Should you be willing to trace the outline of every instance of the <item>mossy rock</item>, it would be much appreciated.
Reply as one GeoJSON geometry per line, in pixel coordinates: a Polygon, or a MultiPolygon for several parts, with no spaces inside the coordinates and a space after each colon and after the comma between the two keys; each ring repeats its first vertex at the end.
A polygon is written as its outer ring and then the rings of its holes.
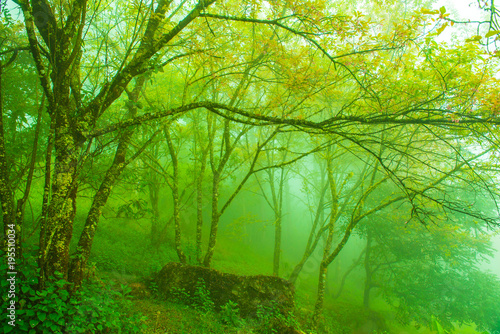
{"type": "Polygon", "coordinates": [[[252,318],[257,316],[257,310],[264,308],[271,308],[285,316],[292,313],[294,306],[294,289],[292,283],[279,277],[261,275],[251,276],[242,276],[223,272],[203,267],[171,262],[164,266],[157,276],[156,280],[159,295],[168,299],[172,298],[172,292],[182,290],[191,297],[195,296],[196,285],[201,281],[208,292],[217,312],[230,301],[238,304],[241,318],[252,318]]]}

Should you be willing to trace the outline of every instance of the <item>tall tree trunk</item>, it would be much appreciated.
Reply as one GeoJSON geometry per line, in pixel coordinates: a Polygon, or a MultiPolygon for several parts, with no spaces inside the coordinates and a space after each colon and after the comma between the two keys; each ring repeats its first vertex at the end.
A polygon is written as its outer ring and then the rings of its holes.
{"type": "MultiPolygon", "coordinates": [[[[226,149],[217,169],[212,168],[213,173],[212,196],[212,213],[211,228],[209,237],[208,248],[204,260],[203,265],[209,267],[214,253],[217,237],[218,224],[221,216],[241,190],[250,177],[254,172],[258,158],[263,148],[276,134],[278,130],[276,129],[263,143],[258,145],[254,157],[246,174],[237,187],[229,197],[220,210],[218,209],[219,205],[219,190],[221,179],[221,173],[229,158],[236,144],[243,134],[246,133],[246,130],[241,131],[235,140],[233,144],[229,144],[229,122],[226,121],[225,135],[224,136],[226,140],[226,149]]],[[[211,163],[213,155],[211,151],[211,163]]]]}
{"type": "MultiPolygon", "coordinates": [[[[48,209],[50,201],[51,188],[52,162],[52,153],[54,145],[54,122],[51,122],[49,135],[47,141],[47,148],[45,158],[44,185],[43,193],[42,198],[42,209],[40,227],[38,260],[37,262],[40,269],[45,261],[45,254],[44,250],[46,246],[46,234],[48,209]]],[[[42,290],[44,282],[40,279],[38,283],[38,288],[42,290]]]]}
{"type": "MultiPolygon", "coordinates": [[[[120,176],[129,161],[126,161],[126,157],[130,143],[131,138],[135,130],[134,126],[125,129],[119,137],[119,141],[112,164],[108,169],[100,186],[97,192],[94,196],[92,204],[87,216],[83,231],[80,236],[76,250],[71,259],[71,263],[69,267],[69,281],[74,283],[73,289],[78,289],[84,279],[84,271],[90,256],[92,246],[97,227],[101,216],[101,211],[110,196],[112,188],[120,176]]],[[[134,117],[137,113],[137,102],[141,91],[147,76],[142,76],[138,78],[133,91],[129,93],[129,99],[132,103],[127,104],[129,105],[128,117],[134,117]]]]}
{"type": "Polygon", "coordinates": [[[160,190],[159,183],[155,172],[148,181],[148,189],[151,207],[152,207],[151,227],[150,236],[150,241],[152,246],[157,252],[162,238],[161,233],[160,222],[159,215],[160,217],[159,206],[159,194],[160,190]]]}
{"type": "MultiPolygon", "coordinates": [[[[41,128],[42,120],[41,120],[44,109],[45,103],[45,99],[42,99],[42,101],[38,111],[37,121],[36,126],[31,155],[29,162],[29,168],[27,176],[26,181],[25,189],[22,197],[17,200],[16,213],[16,224],[17,230],[16,236],[17,240],[16,243],[21,246],[22,242],[22,228],[24,220],[25,209],[25,205],[29,197],[33,177],[35,168],[38,145],[39,136],[41,128]]],[[[15,254],[20,258],[22,257],[22,247],[19,247],[19,251],[15,254]]]]}
{"type": "Polygon", "coordinates": [[[230,121],[226,119],[224,123],[223,137],[221,157],[217,167],[215,164],[214,157],[214,140],[216,129],[216,121],[208,123],[208,138],[209,136],[208,150],[210,157],[210,161],[212,172],[212,189],[211,220],[210,231],[207,249],[203,262],[204,267],[210,267],[211,262],[215,249],[217,239],[218,225],[220,217],[219,206],[219,190],[221,179],[221,174],[234,148],[231,144],[230,139],[230,121]]]}
{"type": "MultiPolygon", "coordinates": [[[[77,143],[74,137],[70,132],[70,128],[66,117],[62,115],[56,121],[55,130],[54,145],[56,153],[54,176],[52,180],[52,197],[47,211],[45,241],[42,256],[44,260],[40,270],[40,279],[42,282],[51,277],[55,277],[56,272],[61,273],[66,280],[69,261],[69,248],[73,231],[73,220],[76,213],[77,178],[78,148],[77,143]]],[[[65,114],[67,110],[57,112],[60,114],[65,114]]]]}
{"type": "Polygon", "coordinates": [[[317,298],[313,315],[313,326],[317,325],[323,308],[324,297],[328,267],[331,262],[329,259],[330,252],[333,240],[335,223],[337,218],[338,204],[338,197],[336,183],[333,175],[332,162],[327,156],[327,174],[331,197],[331,205],[330,220],[328,226],[328,235],[325,243],[322,260],[320,264],[319,273],[317,293],[317,298]]]}
{"type": "Polygon", "coordinates": [[[181,237],[180,214],[179,184],[178,167],[178,161],[176,152],[174,147],[167,127],[164,127],[164,134],[168,145],[169,151],[171,157],[173,168],[173,179],[171,183],[171,187],[173,199],[173,211],[175,234],[175,245],[178,257],[181,263],[186,263],[186,256],[182,250],[181,237]]]}
{"type": "Polygon", "coordinates": [[[365,277],[364,291],[363,304],[366,309],[370,309],[370,291],[373,286],[372,281],[372,273],[370,259],[371,252],[372,234],[369,228],[367,234],[367,239],[365,257],[364,261],[365,277]]]}
{"type": "MultiPolygon", "coordinates": [[[[381,180],[375,184],[375,181],[377,173],[377,167],[375,167],[372,173],[368,189],[364,191],[355,206],[351,215],[350,221],[345,231],[342,240],[337,245],[331,254],[326,254],[326,248],[321,266],[328,266],[335,259],[346,244],[350,237],[353,230],[359,222],[361,220],[370,214],[378,211],[394,202],[395,200],[388,201],[364,213],[362,213],[366,199],[378,186],[387,180],[387,177],[381,180]]],[[[323,295],[324,291],[320,291],[321,284],[318,284],[318,294],[313,317],[313,325],[316,326],[320,315],[321,315],[323,307],[323,295]]],[[[331,248],[331,240],[327,241],[325,248],[328,247],[328,253],[331,248]]],[[[322,275],[320,267],[320,280],[323,279],[326,275],[322,275]]],[[[333,203],[337,203],[337,198],[335,197],[335,199],[332,204],[332,210],[335,205],[333,203]]],[[[329,181],[332,192],[332,197],[334,194],[331,181],[329,181]]],[[[332,179],[332,175],[328,173],[329,180],[332,179]]],[[[331,169],[330,164],[327,168],[331,169]]]]}
{"type": "MultiPolygon", "coordinates": [[[[65,278],[68,272],[69,248],[73,230],[73,220],[76,212],[77,176],[78,151],[87,140],[86,135],[91,134],[98,120],[112,103],[119,98],[131,80],[149,69],[149,61],[199,15],[206,8],[212,4],[213,0],[198,2],[192,10],[171,29],[167,32],[160,31],[163,26],[161,22],[171,1],[160,1],[146,24],[146,28],[136,50],[128,50],[129,60],[115,75],[112,79],[98,87],[99,93],[83,107],[81,97],[82,87],[79,77],[86,18],[87,0],[74,2],[70,12],[57,11],[49,1],[18,1],[23,13],[30,50],[34,60],[42,87],[48,99],[48,110],[54,125],[55,166],[52,181],[52,195],[48,207],[45,225],[44,242],[41,252],[40,280],[43,287],[43,281],[57,272],[62,272],[65,278]],[[37,15],[44,20],[35,20],[37,15]],[[46,47],[41,47],[42,39],[46,47]]],[[[89,252],[101,207],[106,201],[111,184],[103,184],[94,200],[79,247],[77,253],[83,256],[89,252]]],[[[78,272],[85,260],[74,259],[73,275],[78,272]]],[[[114,170],[107,173],[106,182],[110,182],[115,176],[114,170]]]]}
{"type": "Polygon", "coordinates": [[[203,182],[204,174],[206,166],[206,160],[208,151],[208,147],[203,149],[202,156],[200,162],[199,169],[199,173],[196,180],[196,209],[197,213],[196,232],[196,258],[198,263],[202,265],[202,244],[203,222],[203,182]]]}
{"type": "Polygon", "coordinates": [[[217,237],[218,225],[220,217],[218,206],[219,206],[219,196],[220,176],[218,171],[215,171],[213,175],[212,186],[212,209],[211,222],[208,247],[203,263],[204,266],[209,267],[215,250],[216,241],[217,237]]]}
{"type": "Polygon", "coordinates": [[[282,221],[281,212],[275,216],[275,238],[274,247],[273,268],[273,275],[275,276],[279,276],[280,264],[281,247],[282,231],[282,221]]]}
{"type": "MultiPolygon", "coordinates": [[[[201,157],[198,165],[198,160],[195,160],[195,172],[198,171],[198,174],[195,173],[196,194],[196,239],[195,254],[197,263],[201,265],[203,264],[202,242],[203,232],[203,183],[206,167],[208,154],[210,149],[211,141],[209,141],[205,147],[199,126],[200,123],[198,118],[199,114],[195,114],[195,123],[196,128],[194,144],[194,149],[196,156],[200,156],[199,147],[201,148],[201,157]]],[[[209,136],[210,136],[211,124],[213,115],[207,114],[207,121],[209,136]]]]}
{"type": "MultiPolygon", "coordinates": [[[[274,186],[274,180],[271,180],[274,206],[275,218],[275,238],[274,247],[273,270],[273,276],[279,276],[280,264],[281,249],[282,237],[282,227],[283,205],[283,194],[284,188],[285,172],[283,166],[280,169],[280,178],[278,186],[278,192],[275,191],[274,186]]],[[[273,170],[273,177],[274,175],[274,168],[273,170]]]]}

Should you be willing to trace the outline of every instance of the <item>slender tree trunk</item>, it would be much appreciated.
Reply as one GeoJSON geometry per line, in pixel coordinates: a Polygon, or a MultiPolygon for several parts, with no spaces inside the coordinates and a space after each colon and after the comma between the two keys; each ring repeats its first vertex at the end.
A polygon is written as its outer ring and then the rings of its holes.
{"type": "MultiPolygon", "coordinates": [[[[265,140],[263,144],[259,144],[249,169],[246,174],[237,187],[229,197],[220,210],[218,209],[219,205],[219,190],[221,179],[221,174],[233,150],[236,143],[246,131],[244,130],[238,135],[233,144],[229,144],[229,122],[226,122],[226,125],[224,135],[226,142],[226,149],[217,169],[212,168],[213,173],[212,196],[212,213],[211,228],[210,232],[207,252],[204,259],[203,265],[209,267],[214,253],[217,237],[218,224],[221,216],[230,205],[234,199],[254,172],[255,166],[262,149],[277,133],[277,129],[265,140]]],[[[213,155],[211,152],[211,162],[213,167],[213,155]]]]}
{"type": "Polygon", "coordinates": [[[223,137],[221,157],[218,166],[215,167],[213,147],[213,142],[216,130],[214,121],[213,127],[210,121],[208,124],[209,148],[210,160],[212,171],[212,201],[211,210],[212,208],[210,231],[207,249],[203,262],[204,267],[210,267],[211,262],[215,249],[217,239],[218,225],[220,217],[219,206],[219,190],[221,179],[221,174],[233,150],[235,142],[231,146],[230,137],[230,121],[226,119],[224,123],[223,137]]]}
{"type": "MultiPolygon", "coordinates": [[[[202,244],[203,230],[203,225],[204,221],[203,216],[203,183],[206,167],[208,154],[211,148],[212,143],[210,139],[205,147],[199,126],[198,114],[196,114],[195,123],[196,121],[196,129],[194,145],[194,150],[199,157],[201,152],[196,148],[200,147],[202,151],[198,166],[197,160],[195,160],[195,170],[199,173],[195,176],[196,190],[196,246],[195,250],[197,263],[201,265],[203,264],[202,244]]],[[[209,138],[210,136],[212,118],[211,113],[207,115],[208,134],[209,138]]]]}
{"type": "MultiPolygon", "coordinates": [[[[283,195],[284,189],[285,171],[282,166],[280,169],[280,178],[278,186],[278,192],[276,193],[273,188],[273,197],[275,217],[275,244],[274,248],[273,271],[273,276],[279,276],[280,265],[280,261],[282,238],[282,227],[283,205],[283,195]]],[[[274,185],[274,180],[275,179],[271,180],[271,184],[274,185]]],[[[274,175],[274,168],[272,173],[274,175]]],[[[286,154],[284,158],[286,159],[286,154]]]]}
{"type": "MultiPolygon", "coordinates": [[[[50,130],[49,135],[47,141],[47,147],[45,159],[44,186],[42,200],[42,209],[40,226],[39,243],[38,262],[38,266],[40,269],[45,261],[45,254],[44,250],[46,246],[46,226],[47,222],[48,208],[50,201],[51,188],[52,162],[52,154],[54,143],[53,127],[54,122],[51,122],[50,130]]],[[[40,280],[38,284],[38,288],[41,289],[43,288],[43,281],[40,280]]]]}
{"type": "Polygon", "coordinates": [[[274,248],[273,269],[273,275],[275,276],[279,276],[280,264],[281,245],[282,233],[282,221],[281,212],[280,212],[276,214],[275,221],[275,237],[274,248]]]}
{"type": "Polygon", "coordinates": [[[196,258],[198,263],[202,265],[202,244],[203,222],[203,182],[204,174],[206,166],[206,162],[208,147],[203,151],[199,167],[199,173],[196,180],[196,209],[197,213],[196,234],[196,258]]]}
{"type": "Polygon", "coordinates": [[[150,241],[153,248],[157,251],[160,245],[161,237],[160,219],[159,218],[160,214],[159,209],[159,193],[160,189],[156,174],[155,172],[149,180],[148,185],[149,196],[152,209],[151,226],[150,237],[150,241]]]}
{"type": "Polygon", "coordinates": [[[178,257],[181,263],[186,263],[186,257],[182,250],[181,238],[180,213],[180,205],[178,183],[179,185],[178,168],[178,162],[176,153],[170,136],[167,128],[165,126],[164,132],[172,162],[173,168],[173,179],[171,185],[173,200],[174,211],[173,215],[174,219],[175,237],[175,245],[178,257]]]}
{"type": "Polygon", "coordinates": [[[328,227],[328,235],[325,244],[322,259],[319,270],[319,274],[317,296],[313,317],[313,326],[316,326],[319,320],[323,307],[324,297],[328,267],[331,262],[329,259],[330,251],[332,245],[334,232],[334,228],[337,217],[338,205],[338,199],[336,183],[333,174],[331,158],[327,160],[327,170],[328,180],[331,196],[331,206],[330,219],[328,227]]]}
{"type": "Polygon", "coordinates": [[[215,250],[216,241],[217,237],[218,225],[220,216],[218,208],[219,202],[219,196],[220,176],[218,171],[215,171],[213,175],[212,186],[212,211],[210,233],[208,246],[203,263],[204,266],[209,267],[215,250]]]}
{"type": "MultiPolygon", "coordinates": [[[[25,189],[22,197],[17,200],[16,213],[16,225],[17,229],[16,238],[16,242],[18,245],[22,245],[23,238],[22,237],[22,230],[24,219],[25,209],[25,205],[29,197],[33,177],[35,168],[37,151],[38,149],[38,143],[41,126],[42,121],[41,120],[45,102],[43,99],[38,112],[37,120],[31,155],[29,162],[29,168],[27,176],[26,181],[25,189]]],[[[15,254],[20,258],[22,257],[22,247],[19,247],[19,251],[15,254]]]]}
{"type": "Polygon", "coordinates": [[[363,304],[366,309],[370,309],[370,293],[372,286],[373,288],[372,281],[372,272],[370,264],[371,247],[372,237],[371,231],[368,228],[367,236],[367,240],[365,256],[364,263],[365,275],[365,277],[363,304]]]}

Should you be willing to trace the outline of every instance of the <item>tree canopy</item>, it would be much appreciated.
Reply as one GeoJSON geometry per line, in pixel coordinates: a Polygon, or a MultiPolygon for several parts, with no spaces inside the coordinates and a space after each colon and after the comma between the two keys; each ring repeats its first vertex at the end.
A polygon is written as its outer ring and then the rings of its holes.
{"type": "MultiPolygon", "coordinates": [[[[424,244],[438,234],[460,226],[467,235],[478,224],[485,230],[498,227],[498,171],[500,110],[497,43],[500,33],[497,10],[492,1],[478,4],[490,15],[482,22],[460,22],[444,9],[428,9],[419,1],[410,1],[404,10],[397,1],[363,1],[353,4],[343,1],[306,0],[241,1],[189,0],[113,0],[89,1],[15,0],[16,8],[3,8],[0,36],[0,190],[4,238],[15,225],[19,257],[27,202],[36,197],[38,247],[39,289],[58,272],[77,289],[82,283],[99,223],[116,186],[127,183],[148,190],[148,198],[134,198],[120,208],[119,215],[151,213],[151,241],[158,244],[171,222],[175,235],[175,248],[180,262],[212,266],[219,225],[234,199],[256,183],[275,215],[274,274],[279,276],[286,185],[317,159],[321,176],[309,184],[318,184],[313,224],[302,262],[296,267],[294,280],[318,245],[322,249],[315,319],[321,312],[327,270],[359,224],[397,224],[377,245],[379,254],[391,254],[411,230],[411,240],[424,244]],[[193,260],[186,254],[184,217],[190,214],[196,222],[193,260]],[[441,32],[463,25],[479,29],[462,39],[439,42],[441,32]],[[170,189],[169,218],[163,224],[159,199],[166,185],[170,189]],[[372,218],[401,204],[405,220],[372,218]],[[85,223],[81,232],[73,229],[78,216],[85,223]],[[80,202],[90,199],[88,211],[80,212],[80,202]]],[[[411,308],[420,307],[401,286],[400,278],[386,281],[388,288],[411,308]]],[[[488,280],[482,273],[464,270],[459,278],[488,280]]],[[[404,261],[413,261],[413,255],[408,253],[404,261]]],[[[434,274],[452,275],[435,269],[434,274]]],[[[461,248],[451,243],[446,249],[461,248]]],[[[368,234],[371,227],[359,227],[368,234]]],[[[424,248],[442,247],[433,243],[424,248]]],[[[466,241],[476,246],[474,237],[466,241]]]]}

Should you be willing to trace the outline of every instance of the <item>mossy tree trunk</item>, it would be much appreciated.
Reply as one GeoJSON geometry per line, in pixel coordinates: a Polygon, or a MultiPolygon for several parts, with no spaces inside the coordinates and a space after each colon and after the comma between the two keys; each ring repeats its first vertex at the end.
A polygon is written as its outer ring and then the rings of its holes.
{"type": "Polygon", "coordinates": [[[203,220],[203,183],[206,166],[207,158],[209,149],[208,144],[205,148],[200,138],[199,131],[197,131],[197,136],[196,141],[199,146],[201,146],[201,157],[199,163],[194,165],[197,166],[198,173],[196,176],[196,215],[197,219],[196,224],[196,259],[199,264],[203,264],[202,253],[203,220]]]}
{"type": "Polygon", "coordinates": [[[317,292],[317,300],[315,306],[313,317],[313,323],[317,323],[318,319],[321,314],[324,300],[324,296],[326,285],[326,281],[328,269],[330,252],[333,240],[335,224],[336,223],[339,204],[338,203],[338,197],[336,181],[333,174],[332,159],[329,148],[327,156],[327,173],[331,199],[330,219],[328,225],[328,232],[324,247],[323,256],[320,265],[317,292]]]}
{"type": "MultiPolygon", "coordinates": [[[[325,251],[320,266],[319,279],[317,297],[313,318],[313,325],[316,326],[322,313],[324,298],[324,291],[325,285],[322,281],[326,279],[327,268],[335,259],[346,244],[350,237],[354,229],[361,220],[401,199],[402,198],[395,198],[378,205],[364,212],[365,203],[370,194],[389,178],[385,177],[376,182],[378,167],[376,162],[372,171],[367,173],[362,172],[358,182],[364,182],[370,175],[368,182],[368,187],[360,193],[360,195],[352,210],[350,219],[348,224],[344,231],[344,235],[333,251],[329,252],[332,248],[332,243],[333,239],[330,239],[330,230],[325,246],[325,251]]],[[[329,172],[329,182],[333,197],[331,177],[329,172]]],[[[352,188],[355,189],[359,188],[359,183],[352,188]]],[[[332,225],[330,220],[329,228],[332,225]]],[[[328,169],[331,169],[331,165],[329,165],[328,169]]],[[[347,200],[351,197],[347,195],[347,200]]],[[[336,194],[335,200],[338,199],[336,194]]]]}
{"type": "MultiPolygon", "coordinates": [[[[280,268],[281,249],[282,239],[283,204],[283,200],[285,177],[286,172],[284,168],[280,166],[279,171],[279,178],[276,185],[277,169],[273,168],[267,170],[267,174],[271,193],[271,199],[266,198],[274,213],[274,239],[273,262],[273,276],[279,276],[280,268]]],[[[266,151],[268,158],[268,164],[270,165],[273,163],[272,158],[269,158],[269,151],[266,151]]],[[[283,159],[284,161],[286,158],[286,153],[283,159]]]]}
{"type": "Polygon", "coordinates": [[[169,152],[171,158],[173,170],[172,179],[169,183],[172,192],[173,204],[173,212],[175,235],[175,246],[177,254],[181,263],[186,263],[186,257],[182,249],[181,238],[180,209],[179,186],[179,171],[178,163],[177,154],[172,141],[169,130],[165,125],[163,132],[168,146],[169,152]]]}
{"type": "MultiPolygon", "coordinates": [[[[88,262],[95,234],[101,215],[101,211],[111,194],[112,188],[131,159],[127,160],[127,153],[129,149],[131,139],[135,129],[134,127],[124,129],[120,135],[114,158],[105,175],[98,190],[94,196],[83,230],[80,236],[75,254],[72,255],[71,263],[69,269],[69,280],[75,284],[75,288],[79,287],[84,277],[84,271],[88,262]]],[[[128,93],[129,100],[128,107],[128,118],[136,117],[139,95],[146,81],[146,76],[144,75],[137,78],[134,89],[128,93]]]]}
{"type": "MultiPolygon", "coordinates": [[[[130,81],[137,76],[151,70],[150,60],[189,24],[200,15],[203,10],[212,4],[214,0],[198,2],[189,13],[168,31],[161,31],[170,1],[159,1],[145,24],[143,35],[138,37],[138,46],[127,51],[128,59],[112,78],[98,85],[95,96],[90,101],[82,102],[82,90],[80,60],[82,56],[84,33],[87,23],[87,9],[90,4],[85,0],[75,0],[56,10],[51,2],[44,0],[15,1],[22,8],[29,46],[48,104],[47,110],[53,125],[54,167],[52,171],[50,196],[42,228],[39,259],[40,273],[40,288],[46,279],[58,272],[62,273],[64,278],[70,277],[78,286],[91,249],[93,237],[98,223],[102,208],[106,202],[112,187],[123,170],[128,143],[132,130],[124,130],[120,136],[120,143],[113,162],[93,200],[77,250],[70,269],[69,248],[73,233],[73,222],[76,212],[78,181],[78,170],[85,158],[82,148],[91,144],[97,122],[114,101],[122,95],[130,81]]],[[[3,204],[13,207],[13,200],[6,195],[12,190],[2,185],[0,189],[3,204]]],[[[15,218],[10,211],[4,213],[8,221],[15,218]]]]}

